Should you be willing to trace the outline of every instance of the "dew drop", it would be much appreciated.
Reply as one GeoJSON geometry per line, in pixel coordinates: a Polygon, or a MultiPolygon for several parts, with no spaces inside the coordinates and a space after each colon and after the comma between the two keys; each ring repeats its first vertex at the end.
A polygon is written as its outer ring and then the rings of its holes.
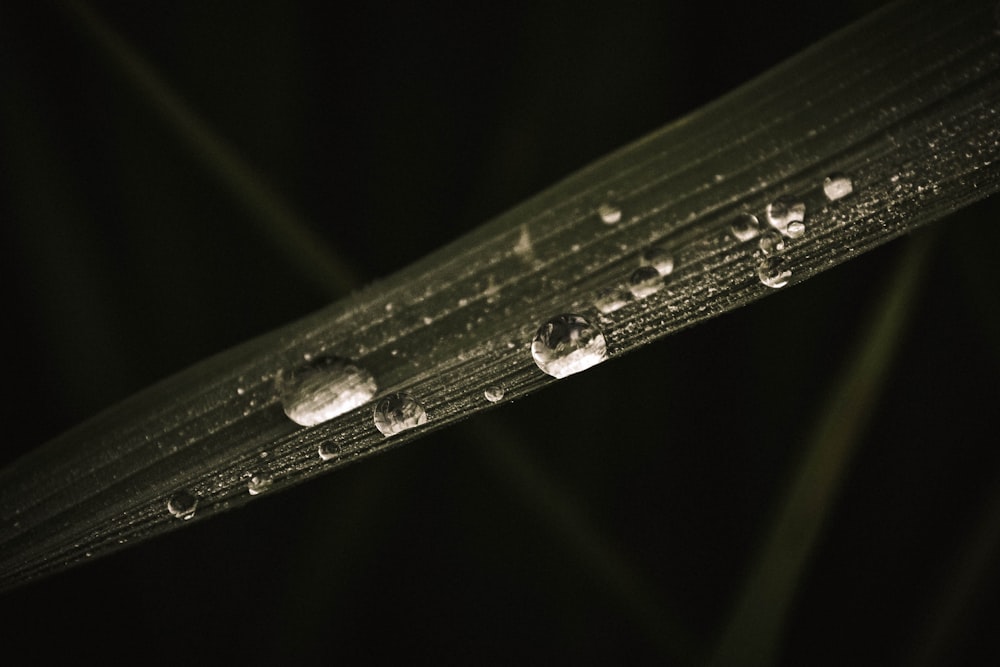
{"type": "Polygon", "coordinates": [[[619,287],[606,287],[599,291],[595,300],[595,306],[602,314],[608,314],[616,311],[625,306],[627,302],[627,293],[619,287]]]}
{"type": "Polygon", "coordinates": [[[653,267],[660,276],[666,276],[673,272],[674,262],[673,256],[662,247],[654,246],[645,250],[642,254],[640,260],[641,265],[653,267]]]}
{"type": "Polygon", "coordinates": [[[762,283],[767,286],[773,288],[780,288],[786,285],[792,273],[786,267],[786,257],[776,256],[764,259],[758,266],[758,276],[762,283]]]}
{"type": "Polygon", "coordinates": [[[787,237],[794,238],[802,235],[805,230],[804,222],[805,210],[805,203],[788,195],[782,195],[766,206],[766,215],[768,223],[775,229],[787,237]],[[796,226],[792,223],[801,223],[796,226]]]}
{"type": "Polygon", "coordinates": [[[378,389],[375,379],[368,371],[351,361],[340,357],[323,355],[314,359],[309,363],[299,367],[286,374],[279,374],[278,383],[282,405],[287,416],[300,425],[311,426],[330,420],[369,401],[378,389]]]}
{"type": "Polygon", "coordinates": [[[759,221],[756,216],[747,212],[739,214],[732,222],[730,228],[731,232],[736,239],[742,242],[751,240],[759,235],[759,221]]]}
{"type": "Polygon", "coordinates": [[[785,251],[785,242],[781,234],[773,230],[769,230],[760,236],[759,242],[759,246],[762,252],[769,257],[785,251]]]}
{"type": "Polygon", "coordinates": [[[250,495],[257,495],[262,493],[270,487],[273,481],[270,477],[259,475],[254,475],[248,482],[248,491],[250,495]]]}
{"type": "Polygon", "coordinates": [[[603,222],[607,224],[613,224],[618,223],[621,219],[622,214],[620,208],[609,203],[606,203],[599,206],[597,210],[598,214],[603,222]]]}
{"type": "Polygon", "coordinates": [[[373,420],[376,427],[381,433],[387,437],[423,424],[427,421],[426,410],[420,403],[407,393],[395,393],[381,399],[376,406],[373,413],[373,420]]]}
{"type": "Polygon", "coordinates": [[[194,517],[198,501],[196,497],[186,490],[182,490],[174,494],[167,502],[167,508],[171,515],[178,519],[189,520],[194,517]]]}
{"type": "Polygon", "coordinates": [[[853,184],[851,179],[847,176],[838,172],[830,175],[825,178],[823,184],[824,193],[828,200],[833,201],[845,197],[853,192],[853,184]]]}
{"type": "Polygon", "coordinates": [[[631,275],[628,282],[629,289],[632,295],[637,299],[643,299],[659,291],[664,285],[661,274],[653,267],[648,265],[637,268],[631,275]]]}
{"type": "Polygon", "coordinates": [[[503,399],[505,393],[503,388],[498,386],[491,386],[484,390],[484,396],[490,403],[495,403],[503,399]]]}
{"type": "MultiPolygon", "coordinates": [[[[562,378],[587,369],[607,359],[606,340],[601,330],[582,317],[571,314],[564,314],[552,318],[541,325],[531,345],[531,354],[537,366],[545,373],[556,378],[562,378]]],[[[649,269],[655,273],[655,269],[649,269]]]]}
{"type": "Polygon", "coordinates": [[[337,448],[334,442],[329,442],[323,443],[318,447],[318,455],[323,461],[327,461],[336,457],[337,453],[337,448]]]}

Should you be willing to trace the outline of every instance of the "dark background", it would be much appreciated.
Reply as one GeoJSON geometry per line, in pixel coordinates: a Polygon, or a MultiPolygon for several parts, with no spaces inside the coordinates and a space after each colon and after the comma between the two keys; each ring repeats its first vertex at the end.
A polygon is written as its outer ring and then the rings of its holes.
{"type": "MultiPolygon", "coordinates": [[[[673,617],[695,646],[711,646],[837,373],[848,362],[891,268],[907,247],[905,238],[800,285],[549,388],[531,397],[249,506],[0,596],[1,660],[6,664],[56,664],[115,659],[131,664],[204,663],[664,663],[656,624],[673,617]],[[517,454],[504,457],[485,444],[484,432],[500,433],[517,454]]],[[[97,11],[367,280],[389,274],[608,152],[710,101],[867,12],[867,3],[695,3],[688,0],[639,3],[487,3],[461,7],[373,3],[345,8],[297,3],[94,2],[97,11]]],[[[8,349],[1,465],[132,393],[201,359],[321,307],[331,299],[272,245],[240,203],[56,4],[4,2],[0,9],[0,194],[3,299],[8,349]]],[[[963,575],[973,582],[939,656],[954,665],[997,650],[991,618],[998,610],[996,554],[1000,462],[995,425],[1000,334],[996,295],[997,204],[994,198],[942,221],[918,303],[791,613],[785,664],[906,663],[937,624],[943,598],[963,575]]]]}

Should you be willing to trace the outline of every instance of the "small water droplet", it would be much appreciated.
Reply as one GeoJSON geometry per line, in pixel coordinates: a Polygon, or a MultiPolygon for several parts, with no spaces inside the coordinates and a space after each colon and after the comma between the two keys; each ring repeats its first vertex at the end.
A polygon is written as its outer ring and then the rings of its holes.
{"type": "Polygon", "coordinates": [[[498,386],[491,386],[484,390],[484,396],[490,403],[495,403],[503,399],[505,393],[503,388],[498,386]]]}
{"type": "Polygon", "coordinates": [[[376,427],[384,436],[390,436],[426,423],[427,417],[425,408],[415,399],[405,392],[390,394],[378,401],[373,413],[373,420],[376,427]]]}
{"type": "Polygon", "coordinates": [[[758,266],[758,276],[761,282],[765,285],[772,288],[780,288],[786,285],[792,273],[786,268],[787,262],[785,257],[779,256],[765,258],[758,266]]]}
{"type": "Polygon", "coordinates": [[[620,221],[622,214],[620,208],[610,203],[605,203],[598,207],[597,212],[604,223],[609,224],[614,224],[620,221]]]}
{"type": "Polygon", "coordinates": [[[250,495],[257,495],[267,490],[274,481],[269,477],[261,475],[254,475],[248,482],[248,491],[250,495]]]}
{"type": "Polygon", "coordinates": [[[288,373],[279,374],[278,382],[282,405],[287,416],[300,425],[310,426],[325,422],[364,404],[371,399],[378,389],[375,379],[368,371],[351,361],[340,357],[324,355],[288,373]]]}
{"type": "Polygon", "coordinates": [[[805,227],[804,223],[797,221],[793,221],[788,224],[787,231],[788,236],[792,238],[797,238],[802,236],[805,231],[805,227]]]}
{"type": "Polygon", "coordinates": [[[167,502],[167,508],[171,515],[178,519],[189,520],[194,517],[198,501],[197,498],[186,490],[182,490],[174,494],[167,502]]]}
{"type": "Polygon", "coordinates": [[[337,453],[337,448],[334,442],[326,442],[318,446],[318,455],[323,461],[327,461],[336,457],[337,453]]]}
{"type": "Polygon", "coordinates": [[[539,328],[531,346],[531,354],[537,366],[545,373],[556,378],[562,378],[587,369],[607,359],[606,340],[601,330],[582,317],[571,314],[564,314],[549,319],[539,328]]]}
{"type": "Polygon", "coordinates": [[[846,196],[853,192],[853,184],[851,179],[847,176],[839,172],[831,174],[824,179],[823,188],[825,196],[831,201],[837,200],[846,196]]]}
{"type": "Polygon", "coordinates": [[[805,208],[805,203],[790,196],[784,195],[779,197],[767,206],[766,215],[768,223],[775,229],[784,235],[793,238],[803,235],[805,228],[804,224],[805,208]],[[790,228],[791,223],[804,223],[796,226],[790,228]]]}
{"type": "Polygon", "coordinates": [[[785,249],[785,242],[781,234],[774,230],[770,230],[762,234],[759,241],[759,247],[764,254],[770,256],[783,252],[785,249]]]}
{"type": "Polygon", "coordinates": [[[243,395],[245,394],[245,389],[242,387],[238,387],[237,390],[237,394],[242,396],[243,395]]]}
{"type": "Polygon", "coordinates": [[[641,266],[632,273],[628,282],[628,286],[631,293],[636,299],[643,299],[660,290],[664,285],[662,277],[658,271],[652,266],[641,266]]]}
{"type": "Polygon", "coordinates": [[[616,311],[625,306],[627,302],[627,293],[619,287],[605,287],[599,291],[595,300],[595,306],[601,313],[608,314],[616,311]]]}
{"type": "Polygon", "coordinates": [[[651,266],[657,271],[660,276],[666,276],[672,273],[674,266],[674,260],[672,255],[666,250],[658,246],[654,246],[645,250],[642,254],[640,260],[640,264],[644,266],[651,266]]]}
{"type": "Polygon", "coordinates": [[[730,228],[731,232],[736,239],[742,242],[751,240],[759,235],[759,219],[754,215],[748,212],[744,212],[737,215],[731,224],[730,228]]]}

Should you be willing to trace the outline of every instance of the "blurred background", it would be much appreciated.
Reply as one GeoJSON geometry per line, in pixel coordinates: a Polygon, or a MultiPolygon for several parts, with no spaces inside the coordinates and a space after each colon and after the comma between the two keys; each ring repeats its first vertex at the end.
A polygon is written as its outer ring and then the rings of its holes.
{"type": "MultiPolygon", "coordinates": [[[[890,275],[914,239],[903,239],[795,287],[446,430],[240,509],[0,596],[5,664],[49,664],[121,658],[140,664],[220,661],[228,664],[407,663],[694,663],[720,634],[840,372],[855,358],[890,275]]],[[[871,3],[701,3],[677,1],[627,3],[361,4],[347,7],[300,3],[92,2],[87,5],[134,49],[215,136],[261,177],[260,190],[280,199],[349,266],[360,284],[386,276],[611,151],[705,104],[873,9],[871,3]]],[[[281,250],[222,172],[228,167],[194,138],[201,129],[172,126],[170,104],[134,82],[78,13],[54,2],[0,4],[0,268],[9,358],[0,465],[163,377],[323,306],[334,299],[281,250]]],[[[909,318],[816,544],[795,586],[778,661],[782,664],[963,664],[997,651],[1000,460],[996,424],[1000,338],[996,262],[998,204],[995,197],[934,225],[933,250],[909,318]]]]}

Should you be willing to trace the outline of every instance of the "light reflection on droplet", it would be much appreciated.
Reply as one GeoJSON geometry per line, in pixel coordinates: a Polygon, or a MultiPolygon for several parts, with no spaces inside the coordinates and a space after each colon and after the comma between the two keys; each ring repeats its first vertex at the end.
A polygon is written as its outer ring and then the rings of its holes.
{"type": "Polygon", "coordinates": [[[658,272],[660,276],[666,276],[672,273],[674,266],[674,260],[672,254],[663,248],[658,246],[654,246],[645,250],[640,257],[640,263],[644,266],[651,266],[658,272]]]}
{"type": "Polygon", "coordinates": [[[490,386],[484,390],[484,396],[490,403],[495,403],[503,399],[505,393],[503,388],[499,386],[490,386]]]}
{"type": "Polygon", "coordinates": [[[781,256],[775,256],[764,259],[758,266],[758,276],[761,282],[765,285],[772,288],[780,288],[787,285],[792,272],[787,268],[787,261],[785,257],[781,256]]]}
{"type": "Polygon", "coordinates": [[[742,242],[748,241],[758,236],[759,232],[759,219],[754,215],[748,212],[744,212],[737,215],[730,225],[731,232],[736,239],[742,242]]]}
{"type": "Polygon", "coordinates": [[[802,235],[805,230],[804,220],[805,216],[805,203],[786,194],[777,198],[766,207],[766,215],[768,223],[775,229],[787,237],[794,238],[802,235]]]}
{"type": "Polygon", "coordinates": [[[552,377],[561,378],[587,369],[607,359],[606,341],[602,331],[581,316],[572,314],[564,314],[552,318],[541,325],[531,345],[532,358],[541,370],[552,377]]]}
{"type": "Polygon", "coordinates": [[[635,299],[643,299],[659,291],[664,285],[663,279],[659,272],[652,266],[641,266],[634,271],[630,276],[628,283],[629,290],[635,299]]]}
{"type": "Polygon", "coordinates": [[[597,211],[602,221],[606,224],[615,224],[621,220],[622,213],[620,208],[610,203],[604,203],[598,207],[597,211]]]}
{"type": "Polygon", "coordinates": [[[390,436],[426,423],[427,417],[425,408],[415,399],[407,393],[399,392],[385,397],[379,400],[373,412],[373,422],[377,429],[386,437],[390,436]]]}
{"type": "Polygon", "coordinates": [[[853,193],[853,183],[851,179],[844,174],[838,172],[831,174],[824,179],[823,186],[824,193],[827,198],[832,201],[837,200],[853,193]]]}
{"type": "Polygon", "coordinates": [[[325,422],[368,402],[378,389],[376,380],[368,371],[355,362],[336,356],[322,355],[290,371],[279,374],[278,386],[283,409],[288,417],[300,425],[311,426],[325,422]]]}
{"type": "Polygon", "coordinates": [[[170,514],[176,518],[184,520],[189,520],[193,518],[195,514],[198,502],[197,498],[189,492],[185,490],[181,490],[170,497],[167,503],[167,508],[170,514]]]}

